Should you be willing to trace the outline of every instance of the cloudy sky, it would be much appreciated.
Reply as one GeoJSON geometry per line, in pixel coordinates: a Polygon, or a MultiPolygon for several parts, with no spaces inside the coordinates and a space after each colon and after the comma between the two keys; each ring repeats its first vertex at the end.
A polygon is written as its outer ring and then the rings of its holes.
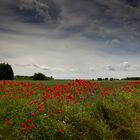
{"type": "Polygon", "coordinates": [[[52,76],[57,79],[71,78],[84,78],[111,77],[119,78],[136,76],[140,76],[140,0],[0,0],[0,63],[7,62],[12,65],[15,75],[32,75],[36,72],[41,72],[49,76],[52,76]]]}

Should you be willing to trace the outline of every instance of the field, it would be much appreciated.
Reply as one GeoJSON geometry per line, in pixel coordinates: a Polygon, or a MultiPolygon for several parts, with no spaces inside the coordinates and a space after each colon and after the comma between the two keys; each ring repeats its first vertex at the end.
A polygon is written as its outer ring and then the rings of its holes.
{"type": "Polygon", "coordinates": [[[50,81],[0,81],[0,140],[67,140],[140,140],[140,81],[97,81],[75,80],[54,80],[50,81]]]}

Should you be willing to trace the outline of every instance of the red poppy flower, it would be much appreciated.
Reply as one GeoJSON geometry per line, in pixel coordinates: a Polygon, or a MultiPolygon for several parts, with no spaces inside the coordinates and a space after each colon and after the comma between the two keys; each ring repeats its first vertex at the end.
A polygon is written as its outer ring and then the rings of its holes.
{"type": "Polygon", "coordinates": [[[32,121],[28,119],[27,118],[26,122],[29,123],[32,121]]]}
{"type": "Polygon", "coordinates": [[[8,120],[6,121],[5,122],[6,125],[11,125],[13,123],[9,120],[8,120]]]}
{"type": "Polygon", "coordinates": [[[61,113],[62,112],[59,108],[57,111],[57,113],[61,113]]]}
{"type": "Polygon", "coordinates": [[[34,124],[30,124],[31,129],[32,128],[36,128],[36,125],[34,124]]]}
{"type": "Polygon", "coordinates": [[[65,131],[62,129],[58,130],[55,132],[63,133],[65,131]]]}

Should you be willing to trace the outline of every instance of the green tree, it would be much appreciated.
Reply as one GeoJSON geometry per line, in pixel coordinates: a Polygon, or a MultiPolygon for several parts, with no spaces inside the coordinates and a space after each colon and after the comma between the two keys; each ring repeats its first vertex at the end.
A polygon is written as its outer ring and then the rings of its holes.
{"type": "Polygon", "coordinates": [[[108,80],[107,76],[105,79],[106,80],[108,80]]]}
{"type": "Polygon", "coordinates": [[[102,81],[104,79],[100,78],[97,78],[98,81],[102,81]]]}
{"type": "Polygon", "coordinates": [[[14,78],[14,73],[12,68],[10,64],[9,66],[8,62],[7,64],[3,63],[0,63],[0,80],[13,80],[14,78]]]}
{"type": "Polygon", "coordinates": [[[33,76],[33,80],[45,80],[46,78],[46,76],[44,74],[40,73],[35,73],[33,76]]]}

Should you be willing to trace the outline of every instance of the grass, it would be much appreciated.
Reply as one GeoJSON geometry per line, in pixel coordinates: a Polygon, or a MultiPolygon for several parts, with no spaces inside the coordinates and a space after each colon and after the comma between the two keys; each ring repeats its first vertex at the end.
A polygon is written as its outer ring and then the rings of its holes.
{"type": "MultiPolygon", "coordinates": [[[[23,80],[23,82],[32,82],[32,83],[45,83],[48,86],[60,85],[60,84],[66,85],[69,82],[74,80],[44,80],[42,81],[42,80],[23,80]]],[[[15,80],[16,82],[20,82],[18,80],[15,80]]],[[[20,80],[20,81],[22,81],[20,80]]]]}
{"type": "Polygon", "coordinates": [[[45,83],[40,81],[29,83],[29,81],[25,83],[16,81],[17,82],[13,82],[7,81],[6,83],[0,82],[0,93],[1,91],[0,100],[0,139],[9,140],[46,140],[91,140],[139,140],[140,136],[140,93],[140,82],[120,81],[99,81],[101,82],[93,81],[88,82],[84,81],[78,81],[55,80],[51,81],[45,81],[45,83]],[[3,87],[4,83],[6,85],[3,87]]]}

